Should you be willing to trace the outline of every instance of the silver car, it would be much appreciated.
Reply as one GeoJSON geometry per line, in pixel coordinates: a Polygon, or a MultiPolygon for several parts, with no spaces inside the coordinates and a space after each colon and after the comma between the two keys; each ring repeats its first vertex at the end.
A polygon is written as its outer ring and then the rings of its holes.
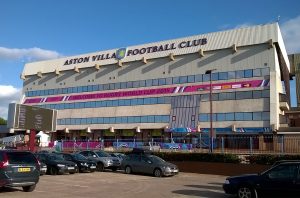
{"type": "Polygon", "coordinates": [[[160,158],[154,155],[136,154],[129,154],[123,159],[122,163],[122,167],[125,171],[126,174],[135,173],[153,174],[156,177],[167,176],[171,176],[175,175],[179,173],[179,170],[177,166],[171,163],[167,162],[160,158]]]}
{"type": "Polygon", "coordinates": [[[121,164],[121,162],[117,157],[113,157],[109,154],[103,151],[90,151],[86,150],[88,151],[84,151],[78,152],[81,154],[91,160],[95,161],[97,164],[97,169],[98,171],[102,171],[105,169],[110,169],[114,171],[115,171],[120,168],[121,164]]]}

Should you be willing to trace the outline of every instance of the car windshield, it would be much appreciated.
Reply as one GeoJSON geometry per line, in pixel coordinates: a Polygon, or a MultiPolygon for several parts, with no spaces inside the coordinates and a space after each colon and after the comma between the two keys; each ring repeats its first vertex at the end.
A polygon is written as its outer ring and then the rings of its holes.
{"type": "Polygon", "coordinates": [[[64,160],[64,159],[61,155],[55,154],[50,154],[52,155],[48,155],[48,158],[51,160],[64,160]]]}
{"type": "Polygon", "coordinates": [[[166,161],[161,158],[153,155],[149,155],[148,158],[154,162],[160,163],[164,163],[166,161]]]}
{"type": "Polygon", "coordinates": [[[97,151],[96,154],[100,157],[111,157],[109,154],[101,151],[97,151]]]}
{"type": "Polygon", "coordinates": [[[79,154],[75,154],[72,156],[74,156],[76,160],[84,160],[88,159],[84,156],[78,153],[79,154]]]}

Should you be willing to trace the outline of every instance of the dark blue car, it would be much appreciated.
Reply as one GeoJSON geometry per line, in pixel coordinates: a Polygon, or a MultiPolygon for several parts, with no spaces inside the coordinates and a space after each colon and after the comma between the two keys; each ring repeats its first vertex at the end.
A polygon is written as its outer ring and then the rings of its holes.
{"type": "Polygon", "coordinates": [[[286,197],[293,196],[300,197],[300,175],[299,171],[300,161],[295,161],[291,162],[283,162],[279,163],[268,170],[260,174],[252,174],[230,177],[227,178],[223,186],[225,193],[230,194],[236,194],[240,198],[254,198],[263,196],[268,195],[272,195],[272,197],[286,197]]]}

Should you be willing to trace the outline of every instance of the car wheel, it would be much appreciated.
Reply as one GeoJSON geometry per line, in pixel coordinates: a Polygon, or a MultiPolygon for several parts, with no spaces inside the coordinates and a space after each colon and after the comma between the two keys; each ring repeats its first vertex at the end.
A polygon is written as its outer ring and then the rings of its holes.
{"type": "Polygon", "coordinates": [[[127,174],[131,174],[132,172],[132,170],[130,166],[126,166],[125,169],[125,173],[127,174]]]}
{"type": "Polygon", "coordinates": [[[162,171],[160,169],[156,168],[154,171],[154,176],[157,177],[161,177],[162,175],[162,171]]]}
{"type": "Polygon", "coordinates": [[[98,163],[97,165],[97,169],[99,172],[103,172],[104,170],[104,165],[102,163],[98,163]]]}
{"type": "Polygon", "coordinates": [[[35,183],[34,185],[28,186],[24,186],[22,187],[24,192],[30,192],[34,191],[34,190],[36,186],[35,183]]]}
{"type": "Polygon", "coordinates": [[[58,170],[54,167],[50,167],[50,170],[49,171],[50,175],[57,175],[58,174],[58,170]]]}
{"type": "Polygon", "coordinates": [[[115,167],[114,166],[111,170],[115,172],[116,170],[117,172],[117,168],[115,167]]]}
{"type": "Polygon", "coordinates": [[[256,198],[258,197],[257,194],[256,190],[248,186],[241,186],[240,188],[239,186],[238,192],[237,194],[238,198],[256,198]]]}

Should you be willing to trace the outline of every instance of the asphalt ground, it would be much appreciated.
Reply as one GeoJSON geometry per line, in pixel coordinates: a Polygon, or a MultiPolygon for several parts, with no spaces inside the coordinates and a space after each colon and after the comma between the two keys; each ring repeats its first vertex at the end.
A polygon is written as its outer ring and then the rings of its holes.
{"type": "Polygon", "coordinates": [[[21,188],[5,188],[0,190],[0,197],[11,198],[64,198],[70,198],[83,197],[87,198],[92,197],[100,197],[113,198],[117,197],[128,198],[139,197],[143,198],[174,197],[192,197],[215,198],[230,198],[234,196],[229,196],[223,193],[222,184],[225,180],[225,176],[209,175],[190,173],[179,173],[178,175],[171,177],[156,178],[152,176],[144,175],[134,175],[136,174],[127,175],[122,172],[95,172],[93,173],[79,173],[72,175],[59,175],[55,176],[47,175],[41,176],[36,188],[34,192],[23,192],[21,188]]]}

